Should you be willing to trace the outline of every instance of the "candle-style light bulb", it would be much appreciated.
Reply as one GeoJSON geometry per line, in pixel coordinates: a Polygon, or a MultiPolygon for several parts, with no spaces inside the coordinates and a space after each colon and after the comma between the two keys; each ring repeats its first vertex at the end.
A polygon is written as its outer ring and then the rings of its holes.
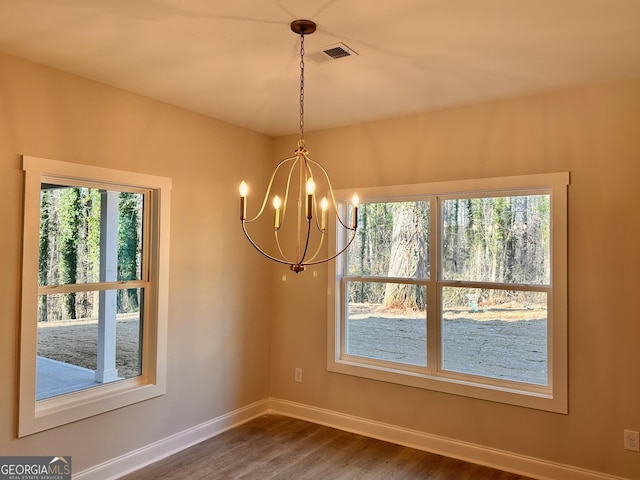
{"type": "Polygon", "coordinates": [[[280,226],[280,210],[282,203],[280,198],[277,194],[273,200],[273,205],[275,210],[274,219],[274,228],[279,230],[280,226]]]}
{"type": "Polygon", "coordinates": [[[322,212],[321,219],[321,225],[320,229],[324,231],[326,227],[326,218],[328,206],[328,202],[326,198],[327,197],[323,197],[320,204],[322,212]]]}
{"type": "Polygon", "coordinates": [[[248,193],[248,186],[244,180],[240,184],[239,189],[240,197],[240,217],[242,221],[244,221],[246,217],[246,197],[248,193]]]}
{"type": "Polygon", "coordinates": [[[358,210],[359,198],[358,196],[355,192],[352,198],[352,228],[355,229],[357,228],[357,220],[358,210]]]}
{"type": "Polygon", "coordinates": [[[307,195],[313,195],[313,194],[315,190],[315,184],[313,180],[313,178],[309,178],[306,183],[306,191],[307,195]]]}
{"type": "Polygon", "coordinates": [[[309,178],[306,183],[307,203],[307,219],[311,221],[312,215],[313,200],[313,196],[315,189],[315,185],[313,179],[309,178]]]}

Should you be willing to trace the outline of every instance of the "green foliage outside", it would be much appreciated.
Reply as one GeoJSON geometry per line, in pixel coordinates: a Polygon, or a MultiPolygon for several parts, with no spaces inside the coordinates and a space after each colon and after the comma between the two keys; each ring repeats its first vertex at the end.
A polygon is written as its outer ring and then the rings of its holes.
{"type": "MultiPolygon", "coordinates": [[[[140,246],[140,233],[138,229],[140,218],[138,195],[132,193],[122,192],[119,198],[118,250],[118,281],[131,280],[139,279],[139,262],[136,261],[140,246]]],[[[124,290],[119,290],[117,304],[119,313],[137,310],[139,305],[138,293],[138,289],[128,289],[124,290]]]]}
{"type": "MultiPolygon", "coordinates": [[[[97,189],[45,185],[42,190],[41,196],[38,281],[40,286],[97,283],[100,278],[101,191],[97,189]]],[[[143,198],[141,194],[120,192],[118,204],[118,280],[140,279],[142,244],[142,218],[143,198]]],[[[65,320],[96,317],[98,310],[98,296],[97,291],[42,295],[39,300],[38,321],[65,320]]],[[[119,313],[137,311],[139,307],[138,289],[118,290],[117,309],[119,313]]]]}

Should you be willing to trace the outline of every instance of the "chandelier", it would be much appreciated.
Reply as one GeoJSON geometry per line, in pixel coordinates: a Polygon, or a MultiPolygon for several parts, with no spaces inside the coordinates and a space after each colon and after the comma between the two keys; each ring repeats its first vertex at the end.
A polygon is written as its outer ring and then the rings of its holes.
{"type": "Polygon", "coordinates": [[[289,266],[291,270],[297,273],[304,271],[306,266],[331,261],[344,252],[354,240],[357,227],[357,214],[358,196],[354,193],[351,208],[345,213],[350,219],[341,217],[328,174],[324,167],[311,159],[305,146],[304,133],[304,36],[316,31],[316,24],[308,20],[296,20],[291,23],[291,30],[300,35],[300,94],[299,139],[294,155],[281,161],[276,167],[271,177],[260,208],[255,217],[247,219],[248,186],[243,180],[239,186],[240,198],[240,217],[243,231],[246,237],[256,250],[269,259],[289,266]],[[273,196],[272,203],[273,233],[275,242],[269,253],[252,239],[247,229],[247,225],[257,221],[263,214],[268,215],[266,207],[273,191],[281,193],[273,196]],[[335,226],[347,233],[350,237],[341,250],[319,258],[325,238],[331,224],[327,219],[335,217],[335,226]],[[317,198],[319,190],[327,194],[318,202],[317,198]],[[329,211],[333,211],[333,215],[329,218],[329,211]]]}

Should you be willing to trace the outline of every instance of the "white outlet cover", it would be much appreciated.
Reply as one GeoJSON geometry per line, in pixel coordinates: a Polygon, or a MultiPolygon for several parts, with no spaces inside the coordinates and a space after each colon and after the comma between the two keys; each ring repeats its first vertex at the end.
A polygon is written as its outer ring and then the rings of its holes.
{"type": "Polygon", "coordinates": [[[624,448],[627,450],[636,451],[640,451],[640,436],[639,432],[635,431],[628,430],[624,430],[624,448]]]}

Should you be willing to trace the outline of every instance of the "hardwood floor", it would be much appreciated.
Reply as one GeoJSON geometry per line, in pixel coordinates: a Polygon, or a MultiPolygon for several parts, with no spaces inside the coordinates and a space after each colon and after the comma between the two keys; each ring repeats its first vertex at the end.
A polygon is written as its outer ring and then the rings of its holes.
{"type": "Polygon", "coordinates": [[[257,479],[325,480],[332,479],[373,479],[388,480],[404,479],[459,480],[463,479],[484,480],[532,480],[525,477],[421,451],[284,416],[267,414],[126,476],[121,480],[134,480],[257,479]]]}

